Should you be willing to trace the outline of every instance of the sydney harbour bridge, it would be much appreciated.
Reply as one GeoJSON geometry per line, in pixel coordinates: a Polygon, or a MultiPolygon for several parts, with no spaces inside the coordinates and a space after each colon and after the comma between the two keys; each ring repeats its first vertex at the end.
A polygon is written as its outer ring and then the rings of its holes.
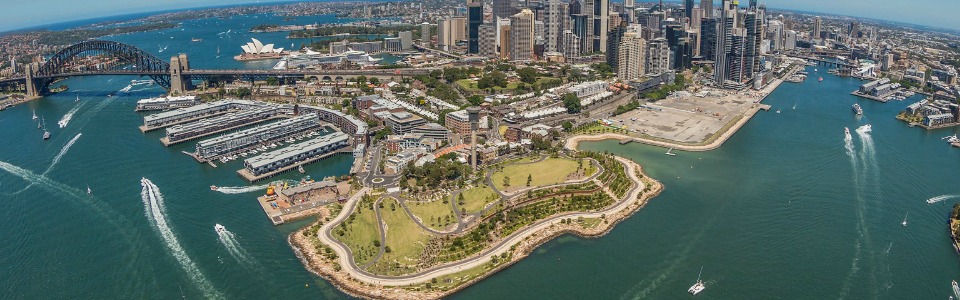
{"type": "Polygon", "coordinates": [[[63,78],[83,76],[125,75],[148,77],[173,94],[181,94],[190,89],[194,80],[211,81],[243,80],[247,81],[264,80],[271,77],[283,79],[315,79],[319,81],[340,81],[359,76],[376,77],[384,79],[427,74],[434,69],[426,68],[347,70],[323,70],[301,69],[273,70],[206,70],[190,68],[188,57],[184,54],[171,57],[169,61],[161,59],[133,46],[113,41],[93,40],[78,43],[63,49],[51,56],[47,61],[36,68],[29,66],[24,70],[24,76],[0,80],[0,85],[22,89],[29,97],[36,97],[46,93],[51,83],[63,78]],[[76,62],[92,56],[118,62],[107,67],[97,68],[76,68],[76,62]]]}

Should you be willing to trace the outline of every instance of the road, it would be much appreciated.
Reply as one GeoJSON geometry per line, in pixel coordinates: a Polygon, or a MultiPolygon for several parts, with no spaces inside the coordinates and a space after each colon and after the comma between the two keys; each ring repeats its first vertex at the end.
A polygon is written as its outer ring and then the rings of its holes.
{"type": "Polygon", "coordinates": [[[521,242],[530,236],[553,225],[560,224],[562,220],[569,218],[598,218],[615,213],[628,208],[639,197],[643,190],[645,184],[636,176],[637,165],[631,161],[616,156],[616,159],[624,166],[626,173],[634,183],[632,188],[626,196],[610,207],[599,211],[589,212],[573,212],[553,216],[530,225],[513,233],[492,247],[473,257],[452,263],[435,267],[418,273],[400,276],[385,276],[368,273],[356,265],[352,254],[346,245],[334,239],[332,235],[332,229],[348,218],[359,202],[362,195],[371,190],[366,187],[349,199],[340,213],[330,222],[324,224],[317,234],[320,241],[330,246],[338,255],[339,262],[344,271],[357,280],[365,283],[386,286],[397,286],[421,283],[440,276],[452,274],[473,268],[482,266],[489,262],[491,256],[500,255],[509,251],[512,246],[521,242]]]}

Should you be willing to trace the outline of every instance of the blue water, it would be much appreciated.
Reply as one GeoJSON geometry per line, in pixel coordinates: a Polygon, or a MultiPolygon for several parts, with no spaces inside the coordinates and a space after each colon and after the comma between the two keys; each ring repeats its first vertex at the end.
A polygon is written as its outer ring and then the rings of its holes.
{"type": "MultiPolygon", "coordinates": [[[[931,197],[959,194],[960,152],[938,139],[957,132],[956,128],[932,131],[909,127],[893,118],[910,101],[878,103],[848,95],[861,81],[822,74],[825,82],[786,83],[766,100],[775,110],[760,113],[719,149],[703,153],[678,152],[676,158],[663,155],[665,149],[635,144],[622,146],[613,141],[584,144],[585,149],[610,151],[640,162],[650,175],[662,181],[667,189],[646,207],[601,239],[560,238],[537,249],[529,258],[452,297],[466,299],[671,299],[683,297],[702,265],[708,289],[698,297],[726,299],[802,298],[807,299],[854,298],[912,299],[945,298],[950,294],[949,280],[958,277],[958,259],[950,244],[945,222],[954,198],[934,204],[924,202],[931,197]],[[842,127],[855,128],[868,123],[873,124],[872,143],[856,133],[852,138],[853,156],[847,156],[842,127]],[[858,120],[849,109],[854,102],[863,105],[866,115],[858,120]],[[909,227],[899,224],[909,212],[909,227]]],[[[162,132],[141,133],[142,114],[134,113],[135,100],[163,93],[159,87],[138,86],[111,99],[105,95],[126,88],[133,76],[69,78],[70,91],[0,111],[0,235],[0,298],[196,298],[216,296],[259,299],[312,298],[336,299],[348,297],[304,269],[286,242],[287,235],[311,220],[273,227],[256,202],[257,193],[230,195],[210,191],[208,185],[243,186],[247,183],[234,173],[241,165],[234,161],[216,168],[199,164],[180,152],[193,146],[193,142],[164,148],[159,142],[162,132]],[[163,195],[167,225],[194,268],[187,268],[145,212],[140,177],[149,178],[163,195]],[[217,222],[235,234],[239,245],[253,263],[233,257],[212,229],[217,222]],[[53,138],[45,142],[31,117],[33,109],[50,125],[53,138]],[[77,94],[83,103],[66,129],[55,128],[57,120],[76,106],[77,94]],[[81,132],[82,134],[53,167],[50,162],[81,132]]],[[[231,60],[250,37],[288,47],[285,33],[247,33],[249,27],[264,23],[284,24],[280,18],[262,15],[185,22],[182,28],[109,37],[144,49],[161,57],[186,52],[193,68],[260,68],[272,66],[271,62],[244,63],[231,60]]],[[[313,178],[347,173],[353,158],[343,154],[306,167],[313,178]]],[[[289,22],[333,22],[326,16],[289,22]]],[[[295,179],[299,174],[288,174],[281,178],[295,179]]]]}

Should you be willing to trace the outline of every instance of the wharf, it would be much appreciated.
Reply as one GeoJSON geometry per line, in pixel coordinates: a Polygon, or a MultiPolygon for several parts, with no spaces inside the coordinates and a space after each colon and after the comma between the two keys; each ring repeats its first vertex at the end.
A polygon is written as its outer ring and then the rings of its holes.
{"type": "Polygon", "coordinates": [[[885,103],[889,101],[889,99],[878,97],[875,96],[862,94],[857,91],[856,91],[849,93],[852,95],[863,98],[885,103]]]}
{"type": "Polygon", "coordinates": [[[172,145],[197,139],[219,133],[253,125],[277,119],[284,118],[289,118],[285,115],[278,115],[273,117],[262,119],[260,119],[249,122],[235,126],[209,132],[205,133],[195,136],[171,142],[166,136],[159,139],[163,145],[168,147],[172,145]]]}
{"type": "Polygon", "coordinates": [[[152,126],[142,125],[138,127],[143,133],[176,125],[187,123],[204,119],[221,115],[228,113],[233,111],[224,111],[222,112],[214,113],[196,117],[177,121],[163,124],[158,126],[152,126]]]}
{"type": "Polygon", "coordinates": [[[266,215],[274,225],[279,225],[283,224],[287,221],[291,221],[311,216],[315,214],[319,208],[327,204],[334,202],[333,200],[327,201],[314,201],[293,206],[284,208],[275,208],[270,205],[273,201],[277,200],[277,196],[265,196],[258,197],[258,201],[266,215]]]}
{"type": "Polygon", "coordinates": [[[624,140],[620,140],[619,143],[621,145],[625,145],[630,143],[633,142],[633,139],[622,139],[624,140]]]}
{"type": "Polygon", "coordinates": [[[352,153],[353,147],[345,147],[335,151],[312,157],[296,163],[277,169],[277,170],[259,175],[255,175],[245,168],[237,171],[240,176],[252,183],[258,181],[281,174],[294,169],[302,165],[306,165],[332,156],[345,153],[352,153]]]}

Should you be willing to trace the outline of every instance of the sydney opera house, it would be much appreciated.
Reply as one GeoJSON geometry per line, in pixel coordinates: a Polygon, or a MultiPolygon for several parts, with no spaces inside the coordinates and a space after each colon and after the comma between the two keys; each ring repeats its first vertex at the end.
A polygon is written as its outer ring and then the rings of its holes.
{"type": "Polygon", "coordinates": [[[265,45],[260,41],[252,37],[252,42],[249,42],[245,45],[241,46],[243,53],[234,57],[234,59],[243,61],[244,60],[276,59],[280,58],[287,53],[285,53],[283,48],[274,48],[274,44],[269,44],[265,45]]]}

